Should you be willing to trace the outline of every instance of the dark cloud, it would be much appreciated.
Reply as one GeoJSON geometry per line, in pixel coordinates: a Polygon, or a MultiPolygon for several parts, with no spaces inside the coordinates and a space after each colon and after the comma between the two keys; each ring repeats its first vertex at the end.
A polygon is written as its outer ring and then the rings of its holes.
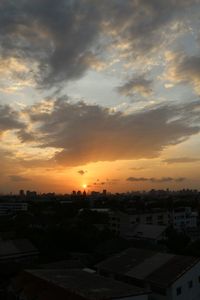
{"type": "Polygon", "coordinates": [[[27,181],[31,180],[29,178],[18,175],[10,175],[9,177],[11,181],[16,182],[20,182],[27,181]]]}
{"type": "Polygon", "coordinates": [[[200,94],[200,56],[189,56],[179,53],[171,53],[168,58],[169,62],[168,67],[167,65],[166,79],[167,79],[172,82],[176,83],[191,84],[195,90],[198,95],[200,94]]]}
{"type": "Polygon", "coordinates": [[[83,174],[87,173],[87,171],[81,170],[80,169],[77,173],[81,174],[79,175],[85,175],[83,174]]]}
{"type": "Polygon", "coordinates": [[[175,158],[171,158],[163,160],[163,162],[164,162],[168,164],[184,163],[188,163],[199,162],[200,160],[200,158],[184,157],[179,157],[175,158]]]}
{"type": "Polygon", "coordinates": [[[144,76],[139,76],[141,77],[135,77],[127,82],[123,85],[117,88],[118,91],[123,95],[127,96],[131,96],[135,94],[136,93],[138,93],[145,97],[146,96],[150,96],[152,93],[152,87],[153,81],[145,78],[144,76]]]}
{"type": "Polygon", "coordinates": [[[98,36],[100,20],[98,8],[94,2],[90,0],[85,0],[81,1],[75,0],[60,0],[59,3],[53,0],[20,0],[16,3],[10,0],[6,1],[1,1],[0,6],[0,32],[1,52],[4,57],[8,56],[21,57],[39,63],[39,71],[36,79],[44,84],[59,83],[64,79],[69,79],[80,78],[88,66],[88,59],[90,55],[94,56],[92,52],[92,47],[98,36]]]}
{"type": "Polygon", "coordinates": [[[55,147],[60,151],[55,156],[56,161],[63,165],[74,166],[83,165],[91,162],[120,160],[157,157],[165,147],[183,142],[192,135],[196,134],[200,131],[198,110],[199,102],[195,102],[177,106],[157,106],[147,111],[143,110],[134,113],[126,114],[119,112],[113,112],[107,108],[104,108],[97,105],[88,105],[82,102],[73,104],[68,101],[58,100],[54,102],[51,112],[45,112],[37,110],[37,105],[33,106],[26,110],[26,114],[29,115],[30,122],[36,125],[34,135],[41,147],[55,147]]]}
{"type": "Polygon", "coordinates": [[[165,33],[170,33],[169,23],[175,19],[176,23],[186,7],[195,3],[195,0],[187,0],[178,1],[170,0],[166,1],[154,0],[127,0],[123,1],[117,0],[104,0],[100,1],[86,0],[62,0],[58,1],[50,0],[20,0],[16,1],[8,0],[2,0],[0,4],[0,51],[3,58],[11,57],[22,58],[29,62],[29,65],[33,65],[31,72],[35,72],[36,80],[44,85],[60,84],[64,80],[76,79],[82,76],[91,64],[98,64],[99,60],[97,56],[107,49],[107,44],[118,45],[129,42],[130,46],[130,56],[147,55],[153,52],[158,45],[162,45],[167,40],[165,33]],[[34,62],[38,63],[38,71],[35,66],[34,62]]]}
{"type": "Polygon", "coordinates": [[[180,32],[181,23],[183,16],[186,12],[186,8],[194,4],[198,4],[198,1],[194,0],[177,1],[171,0],[166,1],[154,0],[140,0],[142,1],[132,0],[122,1],[109,1],[107,12],[107,30],[110,30],[116,41],[116,46],[127,44],[130,46],[124,49],[131,57],[136,59],[140,56],[150,56],[158,52],[158,49],[168,44],[170,35],[175,33],[173,28],[170,26],[174,20],[178,26],[180,32]],[[109,16],[111,11],[112,18],[109,16]]]}
{"type": "Polygon", "coordinates": [[[104,185],[111,186],[116,184],[119,183],[120,179],[117,179],[113,178],[115,179],[110,178],[112,179],[107,179],[104,181],[100,181],[98,178],[95,183],[94,181],[92,185],[90,186],[93,187],[91,186],[95,187],[93,186],[98,187],[100,187],[104,185]]]}
{"type": "Polygon", "coordinates": [[[157,178],[151,177],[153,178],[139,177],[130,177],[126,179],[127,181],[134,182],[150,182],[155,183],[153,182],[157,183],[172,182],[181,182],[185,180],[187,178],[181,177],[177,178],[167,177],[157,178]]]}
{"type": "Polygon", "coordinates": [[[146,169],[145,167],[131,167],[130,170],[136,171],[140,171],[146,169]]]}
{"type": "Polygon", "coordinates": [[[26,127],[22,129],[18,132],[18,135],[19,139],[24,141],[25,142],[30,142],[34,141],[35,137],[34,138],[34,134],[31,134],[33,133],[27,131],[26,128],[26,127]]]}
{"type": "Polygon", "coordinates": [[[19,120],[19,114],[10,107],[11,106],[5,105],[0,105],[0,134],[4,132],[4,131],[16,129],[22,129],[26,126],[21,122],[19,120]]]}

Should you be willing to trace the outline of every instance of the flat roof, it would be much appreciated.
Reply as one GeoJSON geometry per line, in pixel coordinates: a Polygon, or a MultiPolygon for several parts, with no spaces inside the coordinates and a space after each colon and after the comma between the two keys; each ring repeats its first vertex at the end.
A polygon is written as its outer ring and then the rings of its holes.
{"type": "Polygon", "coordinates": [[[134,226],[130,232],[130,234],[128,231],[129,236],[131,237],[138,238],[155,239],[159,238],[166,230],[167,226],[161,225],[143,224],[138,224],[134,226]]]}

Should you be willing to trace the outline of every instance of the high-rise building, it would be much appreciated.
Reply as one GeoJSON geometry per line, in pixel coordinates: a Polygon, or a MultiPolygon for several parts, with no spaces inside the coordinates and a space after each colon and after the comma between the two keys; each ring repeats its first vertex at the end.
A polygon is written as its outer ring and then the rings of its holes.
{"type": "Polygon", "coordinates": [[[25,196],[25,194],[24,190],[20,190],[19,193],[20,196],[23,197],[25,196]]]}

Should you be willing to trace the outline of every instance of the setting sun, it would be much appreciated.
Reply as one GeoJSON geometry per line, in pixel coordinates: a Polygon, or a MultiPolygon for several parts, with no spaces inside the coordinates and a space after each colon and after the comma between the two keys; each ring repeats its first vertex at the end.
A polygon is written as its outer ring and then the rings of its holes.
{"type": "Polygon", "coordinates": [[[106,190],[112,193],[122,193],[140,190],[163,189],[200,189],[200,122],[199,118],[200,96],[199,14],[200,8],[200,0],[158,0],[96,1],[86,0],[38,1],[32,0],[0,1],[0,16],[2,20],[0,34],[0,112],[0,194],[19,193],[20,190],[47,193],[69,194],[73,191],[101,192],[106,190]]]}

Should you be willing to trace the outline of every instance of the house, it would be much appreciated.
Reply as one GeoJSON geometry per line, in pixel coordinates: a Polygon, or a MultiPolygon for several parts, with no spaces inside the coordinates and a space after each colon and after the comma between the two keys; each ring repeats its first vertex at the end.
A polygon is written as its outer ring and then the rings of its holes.
{"type": "Polygon", "coordinates": [[[96,269],[100,275],[108,276],[118,280],[143,287],[147,287],[151,289],[152,293],[149,298],[152,300],[173,300],[177,299],[182,300],[188,300],[190,299],[195,300],[200,299],[200,262],[199,258],[156,252],[142,249],[130,248],[125,251],[103,261],[96,265],[96,269]]]}
{"type": "Polygon", "coordinates": [[[148,300],[148,292],[141,288],[97,275],[83,270],[74,269],[72,270],[27,270],[20,274],[12,283],[9,289],[10,291],[10,296],[14,296],[18,299],[28,300],[29,299],[52,300],[68,300],[66,299],[75,300],[140,300],[148,300]]]}

